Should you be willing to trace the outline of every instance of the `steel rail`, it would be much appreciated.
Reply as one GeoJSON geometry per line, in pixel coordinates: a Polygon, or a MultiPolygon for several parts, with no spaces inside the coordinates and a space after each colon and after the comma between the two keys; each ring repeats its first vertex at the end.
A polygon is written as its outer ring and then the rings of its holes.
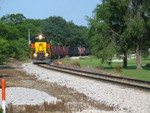
{"type": "Polygon", "coordinates": [[[89,72],[75,69],[63,67],[55,65],[41,64],[37,64],[41,67],[48,68],[46,69],[51,69],[57,71],[63,72],[65,73],[74,74],[80,76],[92,78],[94,79],[107,81],[121,84],[134,87],[138,88],[147,89],[149,90],[150,88],[150,81],[138,80],[130,78],[124,77],[115,76],[111,75],[103,74],[93,72],[89,72]]]}

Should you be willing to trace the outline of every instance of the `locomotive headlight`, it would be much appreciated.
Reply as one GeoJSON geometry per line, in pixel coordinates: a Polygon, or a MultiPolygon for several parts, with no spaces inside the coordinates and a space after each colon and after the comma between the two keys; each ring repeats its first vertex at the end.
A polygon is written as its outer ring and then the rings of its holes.
{"type": "Polygon", "coordinates": [[[34,53],[34,57],[37,57],[37,55],[38,54],[34,53]]]}
{"type": "Polygon", "coordinates": [[[47,54],[46,52],[45,57],[48,57],[48,53],[47,54]]]}
{"type": "Polygon", "coordinates": [[[39,37],[39,41],[40,40],[44,37],[40,34],[38,37],[39,37]]]}

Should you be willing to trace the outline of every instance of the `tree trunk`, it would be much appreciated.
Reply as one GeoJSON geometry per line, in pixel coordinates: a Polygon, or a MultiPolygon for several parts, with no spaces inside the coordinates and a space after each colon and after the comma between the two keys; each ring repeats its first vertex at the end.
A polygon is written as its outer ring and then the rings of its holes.
{"type": "Polygon", "coordinates": [[[123,64],[123,68],[127,68],[127,52],[124,52],[123,64]]]}
{"type": "Polygon", "coordinates": [[[137,41],[136,54],[136,59],[137,69],[140,70],[142,69],[142,61],[141,57],[142,59],[141,54],[141,41],[137,41]]]}

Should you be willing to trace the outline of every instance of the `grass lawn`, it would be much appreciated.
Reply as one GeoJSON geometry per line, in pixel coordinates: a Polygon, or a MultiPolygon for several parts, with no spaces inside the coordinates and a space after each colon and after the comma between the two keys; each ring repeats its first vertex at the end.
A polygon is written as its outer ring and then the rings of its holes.
{"type": "MultiPolygon", "coordinates": [[[[148,63],[150,63],[150,55],[148,58],[144,59],[142,59],[142,62],[143,70],[136,70],[136,59],[128,60],[128,69],[121,69],[122,71],[121,76],[133,78],[137,79],[142,80],[150,81],[150,68],[146,68],[145,65],[148,63]]],[[[69,60],[64,62],[66,63],[77,62],[79,63],[81,67],[88,67],[95,68],[99,69],[102,68],[106,71],[108,72],[112,72],[115,73],[115,71],[114,67],[118,66],[122,66],[123,65],[122,62],[113,62],[111,63],[113,64],[109,65],[106,63],[102,64],[101,62],[102,61],[93,57],[90,58],[81,58],[77,60],[69,60]]]]}

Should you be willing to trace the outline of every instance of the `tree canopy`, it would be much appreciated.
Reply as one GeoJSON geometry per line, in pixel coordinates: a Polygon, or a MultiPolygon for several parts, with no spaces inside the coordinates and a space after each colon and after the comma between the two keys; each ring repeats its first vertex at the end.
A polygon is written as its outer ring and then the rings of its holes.
{"type": "Polygon", "coordinates": [[[102,62],[103,61],[110,59],[115,55],[113,54],[119,55],[123,55],[123,61],[124,59],[123,66],[125,68],[127,68],[127,53],[130,51],[136,52],[137,64],[137,69],[141,69],[141,58],[142,52],[141,52],[144,48],[148,50],[148,48],[147,48],[150,44],[150,43],[146,43],[150,41],[149,34],[149,5],[147,4],[150,4],[149,1],[141,0],[103,0],[103,4],[98,4],[94,11],[94,17],[90,18],[88,18],[89,22],[89,37],[92,43],[93,52],[98,58],[102,58],[102,62]]]}

